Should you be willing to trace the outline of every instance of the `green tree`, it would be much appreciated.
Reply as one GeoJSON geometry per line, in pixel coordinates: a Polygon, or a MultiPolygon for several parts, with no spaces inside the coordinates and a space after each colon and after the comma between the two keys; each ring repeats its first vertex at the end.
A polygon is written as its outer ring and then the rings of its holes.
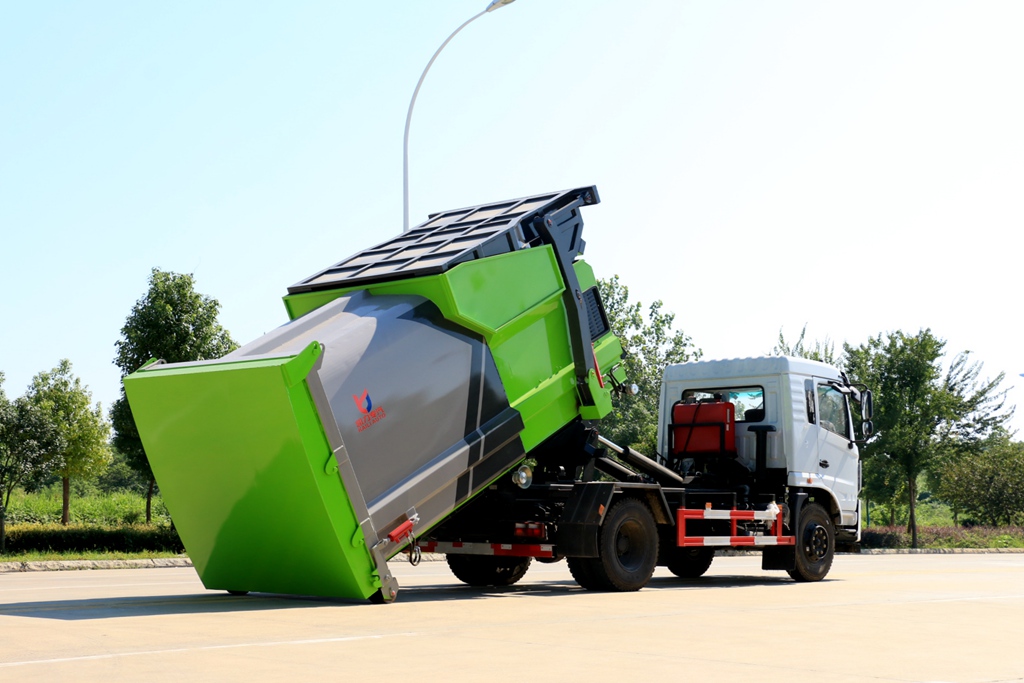
{"type": "Polygon", "coordinates": [[[1014,414],[1015,406],[1006,406],[1007,390],[1000,390],[1000,386],[1005,378],[1005,373],[1001,372],[993,379],[981,379],[983,363],[970,361],[969,351],[955,355],[945,376],[944,387],[953,402],[954,419],[943,424],[940,431],[943,439],[951,445],[962,450],[977,452],[990,437],[1004,427],[1014,414]]]}
{"type": "Polygon", "coordinates": [[[944,375],[940,364],[946,342],[927,329],[910,336],[899,331],[872,338],[859,347],[844,345],[847,370],[855,379],[868,385],[875,393],[875,435],[864,448],[866,483],[880,478],[892,486],[891,477],[880,477],[872,470],[897,468],[905,483],[903,490],[909,512],[908,528],[914,548],[918,546],[916,512],[919,476],[933,472],[937,464],[943,462],[950,450],[971,447],[1008,419],[1012,412],[1004,409],[1005,393],[997,390],[1003,374],[992,380],[979,381],[981,365],[970,362],[968,351],[957,355],[944,375]]]}
{"type": "Polygon", "coordinates": [[[22,397],[9,402],[3,390],[4,375],[0,372],[0,555],[5,551],[6,535],[6,514],[13,491],[29,477],[45,475],[57,462],[53,454],[64,449],[62,436],[54,420],[38,405],[22,397]]]}
{"type": "Polygon", "coordinates": [[[794,344],[787,343],[781,328],[776,346],[771,350],[771,355],[801,357],[826,363],[838,367],[841,359],[836,357],[834,344],[827,335],[823,341],[816,340],[813,347],[808,346],[805,342],[807,327],[806,322],[798,338],[794,344]]]}
{"type": "Polygon", "coordinates": [[[1024,523],[1024,443],[1012,441],[1010,434],[1005,429],[999,428],[983,441],[979,449],[962,451],[955,456],[944,460],[941,465],[943,472],[935,488],[936,495],[949,504],[956,514],[967,514],[981,523],[993,526],[1024,523]]]}
{"type": "MultiPolygon", "coordinates": [[[[991,447],[991,439],[1002,431],[1016,408],[1006,406],[1007,391],[998,389],[1005,377],[1005,373],[1000,373],[993,379],[981,379],[982,363],[971,361],[967,352],[956,355],[945,376],[945,389],[953,405],[952,412],[955,418],[940,425],[940,449],[935,461],[928,471],[928,483],[932,490],[948,494],[954,487],[943,485],[943,479],[951,469],[961,471],[991,447]]],[[[946,495],[938,495],[949,503],[956,521],[963,509],[946,495]]]]}
{"type": "Polygon", "coordinates": [[[55,471],[62,479],[63,496],[62,523],[66,526],[69,522],[70,500],[70,481],[72,477],[92,478],[98,475],[110,460],[111,455],[109,443],[110,425],[105,419],[100,405],[92,406],[91,394],[73,373],[70,361],[64,358],[52,371],[38,373],[33,379],[26,396],[33,403],[45,411],[51,417],[62,437],[62,448],[53,454],[57,460],[55,471]]]}
{"type": "Polygon", "coordinates": [[[629,291],[616,274],[609,280],[599,280],[598,287],[612,331],[619,337],[626,353],[624,367],[628,383],[635,383],[640,388],[636,395],[613,393],[614,411],[601,422],[601,432],[611,440],[647,454],[653,454],[657,451],[658,403],[660,398],[661,378],[666,365],[700,359],[702,353],[682,331],[674,330],[675,314],[663,310],[663,303],[660,299],[648,306],[645,317],[643,304],[629,301],[629,291]]]}
{"type": "Polygon", "coordinates": [[[149,480],[138,473],[136,469],[130,466],[125,455],[114,447],[112,460],[106,469],[95,482],[100,493],[107,494],[122,492],[130,492],[145,496],[149,480]]]}
{"type": "Polygon", "coordinates": [[[897,516],[905,508],[906,488],[906,480],[902,470],[898,463],[883,455],[873,459],[863,468],[863,487],[862,494],[865,499],[880,506],[885,513],[886,519],[886,525],[892,526],[896,524],[897,516]]]}
{"type": "MultiPolygon", "coordinates": [[[[115,343],[116,353],[114,362],[120,369],[124,378],[152,359],[162,359],[168,362],[184,362],[220,358],[238,346],[216,320],[221,306],[217,300],[196,292],[192,274],[179,274],[154,268],[150,274],[148,292],[135,303],[121,331],[121,339],[115,343]]],[[[113,445],[125,456],[128,463],[149,482],[146,507],[146,522],[151,522],[152,497],[155,481],[122,386],[121,394],[110,409],[114,431],[113,445]]]]}

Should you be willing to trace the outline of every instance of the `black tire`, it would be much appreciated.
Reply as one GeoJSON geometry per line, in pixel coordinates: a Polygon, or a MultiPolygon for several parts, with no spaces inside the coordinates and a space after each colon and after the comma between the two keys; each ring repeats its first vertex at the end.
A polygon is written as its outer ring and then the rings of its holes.
{"type": "Polygon", "coordinates": [[[532,557],[514,557],[450,554],[446,556],[448,565],[454,575],[461,581],[471,586],[510,586],[519,581],[526,573],[531,563],[532,557]]]}
{"type": "Polygon", "coordinates": [[[569,558],[569,569],[579,585],[589,590],[628,592],[638,590],[647,584],[657,564],[659,539],[657,527],[652,514],[646,505],[637,499],[624,498],[610,508],[599,533],[599,558],[569,558]]]}
{"type": "Polygon", "coordinates": [[[677,577],[690,579],[702,576],[709,568],[712,563],[715,553],[714,548],[699,547],[691,548],[676,548],[670,554],[667,567],[677,577]]]}
{"type": "Polygon", "coordinates": [[[820,504],[812,503],[803,507],[797,527],[795,554],[796,563],[794,569],[787,571],[794,580],[801,582],[819,581],[825,578],[831,568],[835,551],[835,533],[832,521],[825,509],[820,504]]]}
{"type": "Polygon", "coordinates": [[[590,558],[586,558],[568,557],[567,564],[570,572],[576,582],[584,589],[597,591],[608,590],[607,585],[596,578],[592,569],[592,565],[598,561],[590,558]]]}

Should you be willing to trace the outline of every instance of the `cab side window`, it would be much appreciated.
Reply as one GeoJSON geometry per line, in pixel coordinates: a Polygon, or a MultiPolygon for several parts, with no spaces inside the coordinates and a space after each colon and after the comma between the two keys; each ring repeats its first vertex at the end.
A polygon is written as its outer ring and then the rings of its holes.
{"type": "Polygon", "coordinates": [[[734,405],[736,422],[762,422],[766,418],[764,392],[763,386],[750,387],[723,388],[709,389],[693,389],[682,391],[681,400],[685,403],[692,403],[726,401],[734,405]]]}
{"type": "Polygon", "coordinates": [[[846,438],[850,438],[848,414],[845,395],[832,387],[820,384],[817,388],[818,400],[819,422],[822,427],[846,438]]]}

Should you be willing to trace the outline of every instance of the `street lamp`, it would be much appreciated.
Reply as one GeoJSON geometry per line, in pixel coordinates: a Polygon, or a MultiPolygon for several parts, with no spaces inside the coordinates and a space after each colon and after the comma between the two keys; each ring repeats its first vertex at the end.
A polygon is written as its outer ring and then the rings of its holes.
{"type": "Polygon", "coordinates": [[[422,73],[416,86],[411,99],[406,119],[403,146],[403,206],[404,211],[403,232],[409,232],[409,180],[408,145],[411,120],[413,110],[419,90],[430,68],[445,46],[466,26],[481,16],[514,2],[514,0],[492,0],[485,9],[472,17],[456,28],[441,45],[430,59],[422,73]]]}

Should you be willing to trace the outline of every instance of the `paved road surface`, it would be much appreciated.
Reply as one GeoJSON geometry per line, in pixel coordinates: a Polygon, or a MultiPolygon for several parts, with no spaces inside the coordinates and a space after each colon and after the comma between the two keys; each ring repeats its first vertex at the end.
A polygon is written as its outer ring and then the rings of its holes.
{"type": "Polygon", "coordinates": [[[535,564],[519,586],[497,590],[472,589],[455,582],[444,563],[394,564],[403,590],[397,603],[385,606],[263,595],[236,597],[204,590],[191,568],[0,574],[0,681],[370,681],[374,679],[438,681],[757,681],[841,682],[862,681],[1024,681],[1024,555],[889,555],[838,557],[827,582],[797,585],[780,572],[760,572],[758,557],[718,557],[706,578],[681,582],[660,568],[648,588],[633,594],[591,594],[576,587],[563,564],[535,564]]]}

